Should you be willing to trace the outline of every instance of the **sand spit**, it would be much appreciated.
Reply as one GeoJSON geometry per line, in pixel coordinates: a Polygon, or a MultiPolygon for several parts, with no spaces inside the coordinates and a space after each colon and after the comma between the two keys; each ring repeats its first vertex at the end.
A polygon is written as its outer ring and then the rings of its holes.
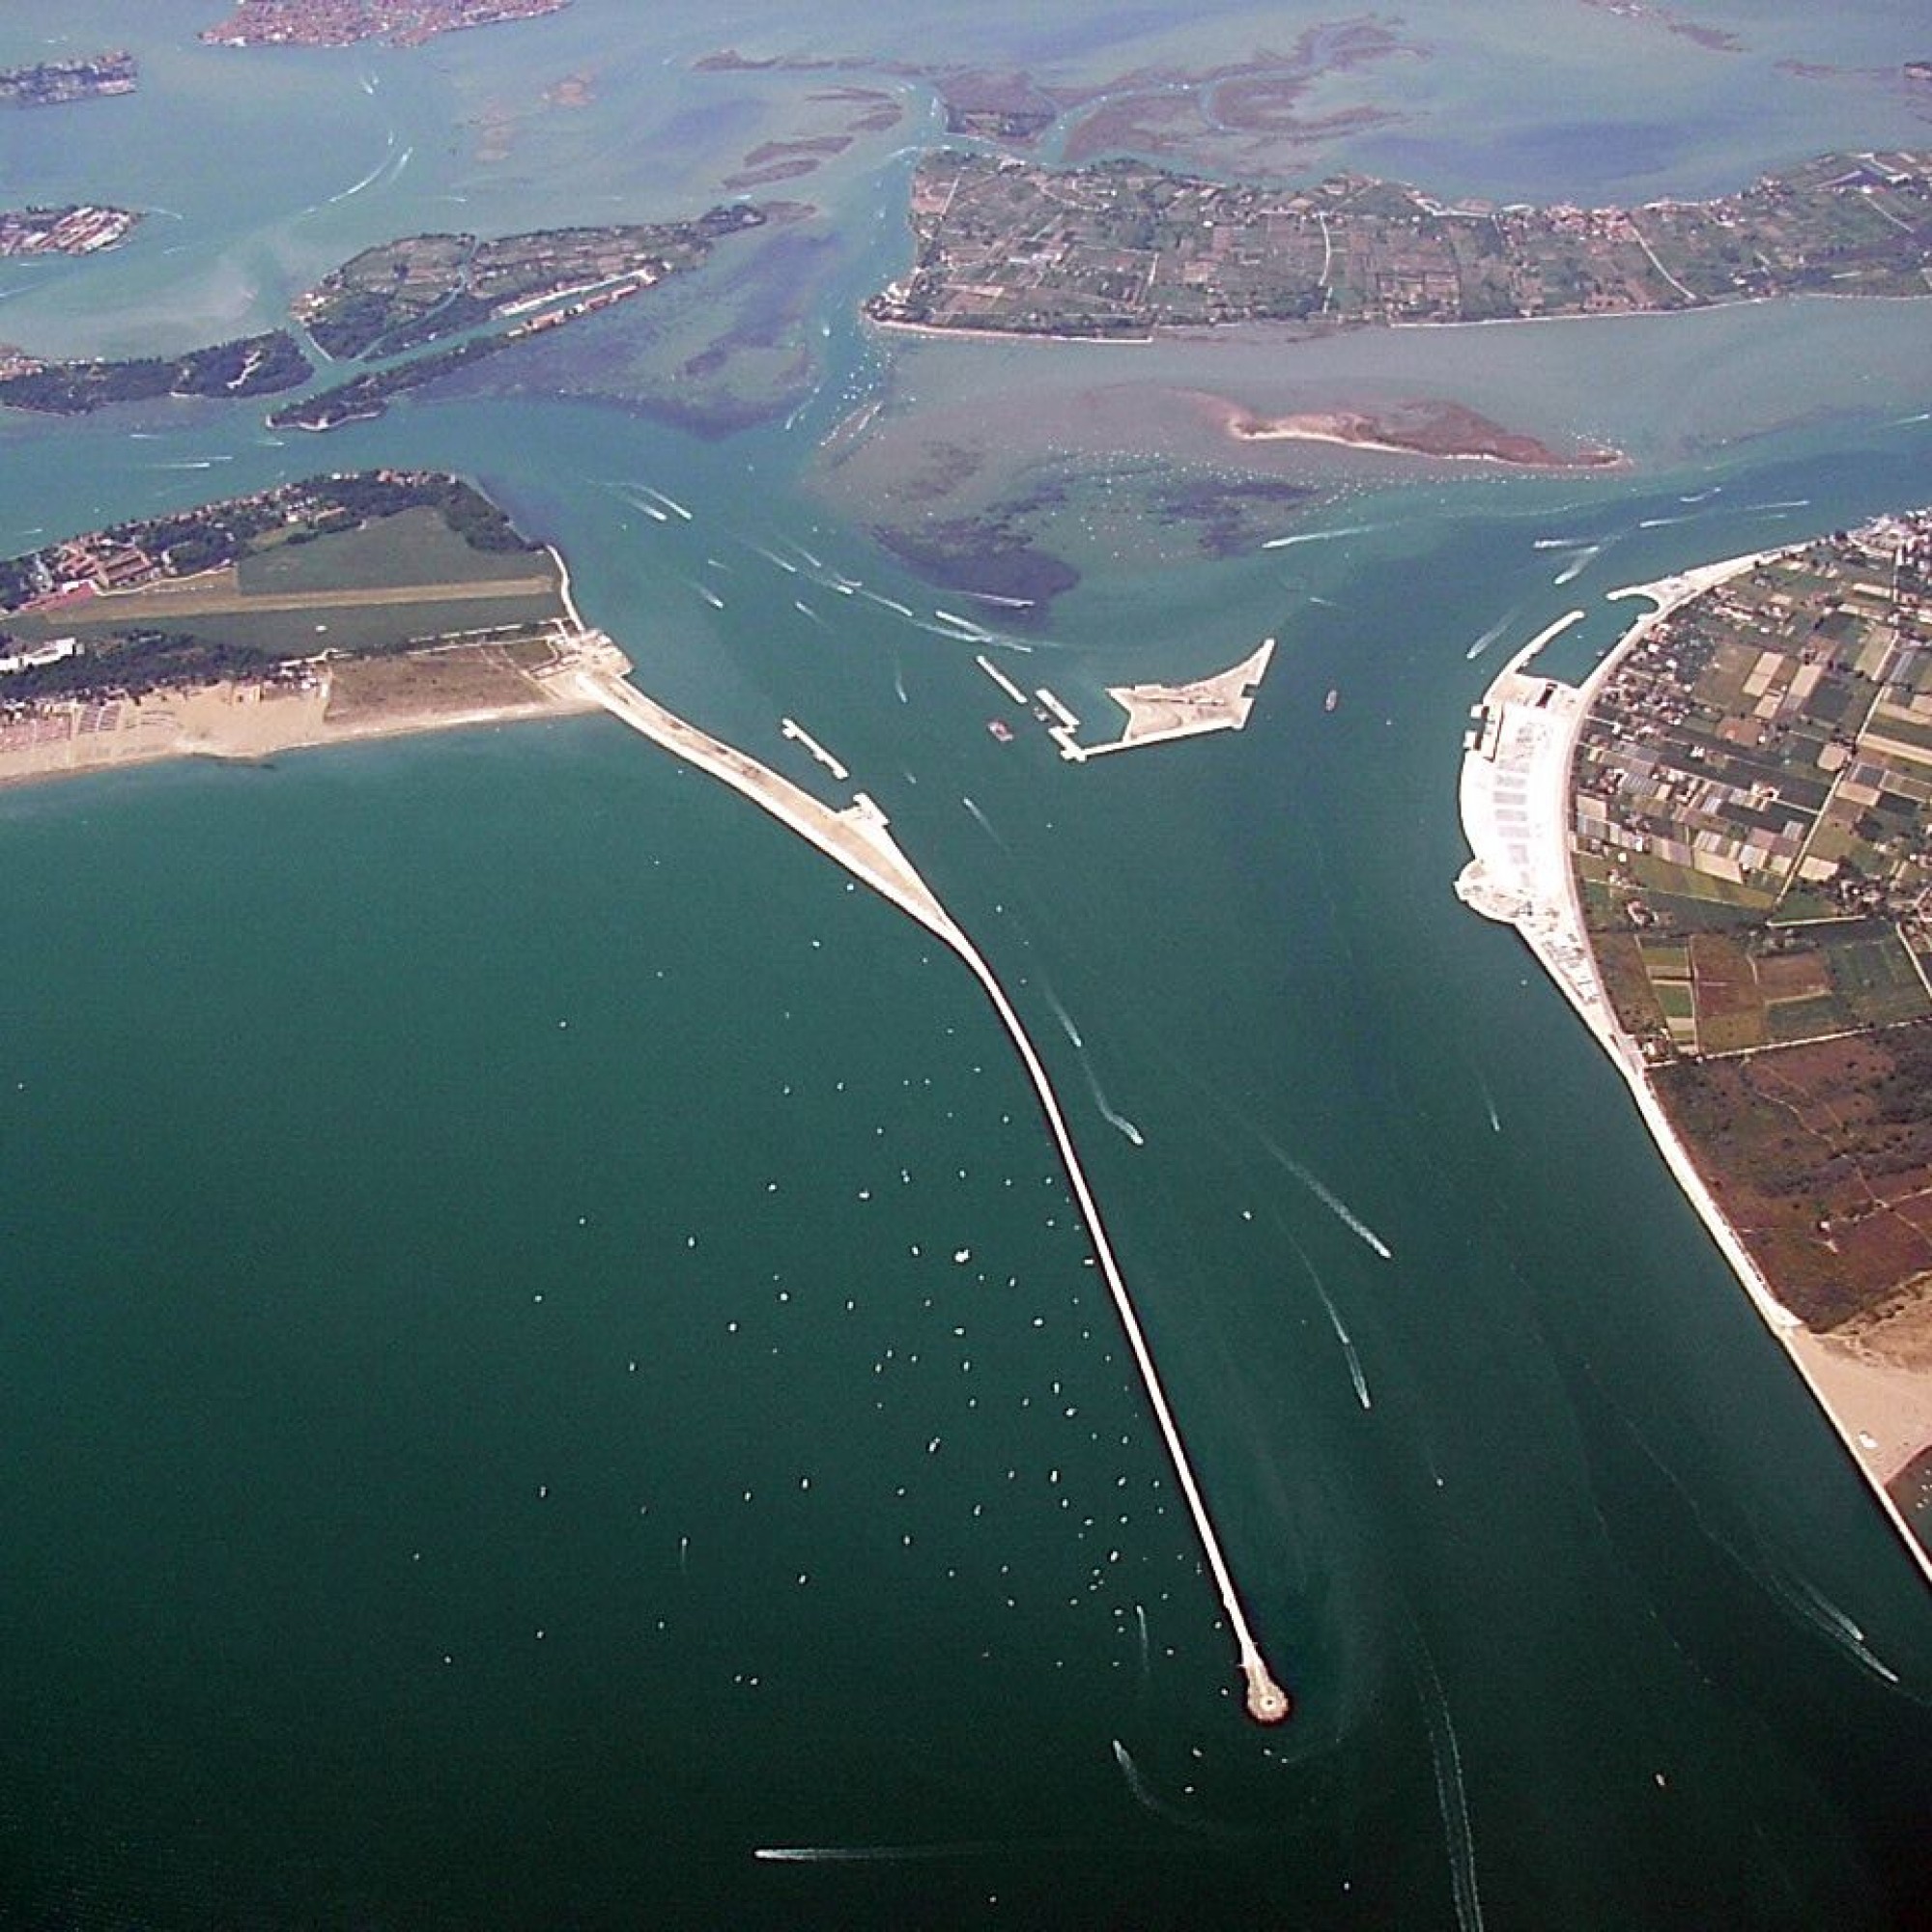
{"type": "Polygon", "coordinates": [[[1885,1485],[1932,1440],[1932,1378],[1915,1376],[1837,1338],[1814,1335],[1781,1303],[1714,1197],[1657,1095],[1637,1043],[1621,1028],[1601,983],[1587,938],[1569,851],[1570,775],[1576,744],[1596,694],[1620,662],[1672,611],[1717,585],[1786,553],[1775,551],[1747,555],[1609,593],[1612,598],[1643,596],[1654,602],[1579,688],[1530,673],[1534,653],[1574,619],[1559,620],[1517,653],[1486,692],[1464,742],[1460,787],[1461,821],[1473,857],[1455,883],[1458,896],[1481,915],[1515,926],[1625,1079],[1646,1126],[1677,1181],[1858,1464],[1914,1560],[1932,1580],[1932,1555],[1918,1540],[1885,1485]]]}
{"type": "Polygon", "coordinates": [[[1511,431],[1463,405],[1435,399],[1394,405],[1377,412],[1337,409],[1262,417],[1218,396],[1204,399],[1223,431],[1236,442],[1290,440],[1324,442],[1363,450],[1443,461],[1492,463],[1511,467],[1570,469],[1616,467],[1626,461],[1619,451],[1589,444],[1568,456],[1527,434],[1511,431]]]}

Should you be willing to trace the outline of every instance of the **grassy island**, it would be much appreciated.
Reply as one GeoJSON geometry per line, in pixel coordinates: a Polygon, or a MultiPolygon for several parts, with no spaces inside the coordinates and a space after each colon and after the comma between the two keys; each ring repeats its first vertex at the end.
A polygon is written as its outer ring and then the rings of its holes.
{"type": "MultiPolygon", "coordinates": [[[[381,364],[274,412],[270,425],[322,431],[382,414],[393,396],[436,381],[468,363],[603,310],[705,263],[719,239],[764,225],[767,213],[756,206],[734,203],[680,222],[548,230],[485,241],[469,235],[420,235],[363,250],[296,300],[292,312],[318,348],[334,361],[361,360],[381,364]]],[[[280,329],[170,356],[60,362],[13,354],[0,357],[0,406],[75,415],[117,403],[178,398],[238,399],[289,393],[313,382],[316,366],[294,333],[280,329]]],[[[93,248],[126,231],[103,223],[115,211],[65,210],[0,217],[0,254],[7,253],[8,221],[20,222],[18,253],[51,245],[61,228],[93,248]]]]}

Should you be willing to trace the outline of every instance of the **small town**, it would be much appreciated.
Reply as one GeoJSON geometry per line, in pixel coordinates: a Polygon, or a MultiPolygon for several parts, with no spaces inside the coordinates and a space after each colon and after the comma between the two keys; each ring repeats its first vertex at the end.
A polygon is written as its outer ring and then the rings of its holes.
{"type": "Polygon", "coordinates": [[[206,43],[241,47],[266,45],[338,46],[381,37],[396,47],[421,45],[444,32],[537,17],[562,11],[570,0],[242,0],[235,13],[199,36],[206,43]]]}
{"type": "Polygon", "coordinates": [[[119,244],[142,219],[137,213],[118,208],[90,205],[0,211],[0,259],[54,255],[89,255],[119,244]]]}
{"type": "Polygon", "coordinates": [[[1573,844],[1593,926],[1642,936],[1641,979],[1606,971],[1627,1027],[1658,1054],[1713,1052],[1932,1013],[1922,961],[1932,937],[1932,512],[1918,511],[1764,560],[1671,615],[1618,665],[1593,702],[1572,771],[1573,844]],[[1802,927],[1824,976],[1773,972],[1760,1000],[1699,1005],[1683,933],[1731,932],[1782,958],[1802,927]]]}
{"type": "Polygon", "coordinates": [[[49,106],[134,93],[138,84],[138,64],[130,52],[116,50],[86,58],[38,64],[0,70],[0,106],[49,106]]]}
{"type": "Polygon", "coordinates": [[[915,174],[910,213],[918,247],[912,274],[868,301],[867,314],[887,325],[1140,340],[1159,329],[1266,320],[1313,325],[1449,323],[1674,310],[1803,292],[1921,297],[1932,291],[1932,156],[1917,152],[1827,156],[1788,174],[1763,177],[1743,192],[1710,201],[1662,200],[1628,209],[1436,201],[1416,188],[1348,173],[1294,190],[1193,179],[1129,160],[1060,172],[1016,158],[951,151],[926,158],[915,174]]]}

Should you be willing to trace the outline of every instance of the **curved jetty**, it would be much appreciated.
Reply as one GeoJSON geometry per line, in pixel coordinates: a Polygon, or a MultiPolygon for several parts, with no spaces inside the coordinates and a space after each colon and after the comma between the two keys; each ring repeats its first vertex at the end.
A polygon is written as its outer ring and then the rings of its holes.
{"type": "Polygon", "coordinates": [[[582,698],[602,705],[638,731],[736,790],[837,861],[952,948],[980,981],[1020,1055],[1055,1141],[1232,1628],[1246,1687],[1246,1710],[1258,1723],[1278,1723],[1292,1714],[1292,1699],[1272,1676],[1249,1624],[1054,1090],[1026,1031],[988,964],[896,845],[883,810],[863,791],[844,810],[835,810],[761,763],[676,716],[627,681],[628,662],[610,639],[586,632],[584,660],[569,678],[582,698]]]}

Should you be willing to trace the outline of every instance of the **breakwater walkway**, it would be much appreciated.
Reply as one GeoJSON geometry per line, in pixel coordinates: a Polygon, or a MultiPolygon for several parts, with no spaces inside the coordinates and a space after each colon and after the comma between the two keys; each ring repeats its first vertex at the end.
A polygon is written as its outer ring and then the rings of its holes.
{"type": "Polygon", "coordinates": [[[895,842],[884,812],[862,791],[848,808],[835,810],[760,762],[696,727],[643,694],[624,676],[630,666],[614,645],[586,631],[579,644],[589,659],[567,675],[574,689],[656,743],[725,783],[827,854],[943,941],[973,972],[1006,1028],[1029,1075],[1074,1194],[1236,1643],[1248,1713],[1259,1723],[1277,1723],[1291,1715],[1292,1700],[1271,1674],[1248,1622],[1150,1350],[1052,1085],[1031,1039],[990,967],[895,842]]]}

